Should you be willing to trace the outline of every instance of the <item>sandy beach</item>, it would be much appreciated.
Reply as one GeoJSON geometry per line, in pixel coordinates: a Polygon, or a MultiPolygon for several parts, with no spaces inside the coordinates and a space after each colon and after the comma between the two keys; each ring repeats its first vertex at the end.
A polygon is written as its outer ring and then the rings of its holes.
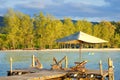
{"type": "MultiPolygon", "coordinates": [[[[35,50],[22,50],[18,49],[14,50],[0,50],[3,51],[79,51],[81,49],[69,49],[65,48],[63,49],[49,49],[35,50]]],[[[82,48],[81,51],[120,51],[120,48],[98,48],[100,49],[96,48],[82,48]]]]}
{"type": "MultiPolygon", "coordinates": [[[[100,49],[94,48],[82,48],[81,50],[84,51],[120,51],[120,48],[98,48],[100,49]]],[[[81,49],[45,49],[43,50],[39,50],[42,51],[78,51],[81,49]]]]}

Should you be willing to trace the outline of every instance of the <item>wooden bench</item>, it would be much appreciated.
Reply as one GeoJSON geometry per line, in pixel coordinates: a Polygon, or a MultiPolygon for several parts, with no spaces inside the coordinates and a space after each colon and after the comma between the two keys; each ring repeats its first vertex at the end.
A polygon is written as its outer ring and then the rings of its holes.
{"type": "Polygon", "coordinates": [[[84,61],[80,62],[75,62],[76,66],[75,66],[70,69],[73,71],[78,71],[85,72],[86,70],[85,65],[87,62],[88,61],[84,61]]]}

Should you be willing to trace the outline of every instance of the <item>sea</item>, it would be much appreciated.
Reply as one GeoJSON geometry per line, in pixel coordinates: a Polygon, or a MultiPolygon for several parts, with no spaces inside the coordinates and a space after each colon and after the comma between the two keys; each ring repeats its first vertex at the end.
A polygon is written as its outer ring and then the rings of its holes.
{"type": "MultiPolygon", "coordinates": [[[[74,62],[80,62],[84,60],[87,60],[87,64],[85,65],[87,69],[92,69],[99,70],[99,63],[101,59],[103,66],[103,70],[108,70],[108,58],[111,58],[113,61],[114,68],[114,72],[115,80],[120,80],[120,50],[89,50],[91,51],[87,50],[84,50],[80,52],[79,50],[9,50],[7,51],[0,51],[0,77],[3,76],[7,76],[7,71],[11,70],[10,69],[10,58],[12,58],[13,64],[13,70],[16,69],[23,69],[31,67],[32,61],[32,55],[35,55],[39,60],[42,64],[44,69],[51,69],[51,66],[53,62],[53,58],[54,56],[57,60],[57,61],[61,60],[64,56],[67,56],[68,58],[68,67],[70,67],[75,66],[74,62]]],[[[64,68],[65,64],[63,61],[63,66],[64,68]]]]}

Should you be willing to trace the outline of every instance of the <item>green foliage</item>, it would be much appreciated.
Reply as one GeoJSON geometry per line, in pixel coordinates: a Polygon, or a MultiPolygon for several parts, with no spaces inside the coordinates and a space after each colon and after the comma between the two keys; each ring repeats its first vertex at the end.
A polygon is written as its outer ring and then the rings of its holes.
{"type": "Polygon", "coordinates": [[[113,45],[113,47],[117,47],[115,48],[120,47],[120,34],[115,34],[113,45]]]}
{"type": "Polygon", "coordinates": [[[5,25],[7,32],[6,31],[7,35],[7,44],[9,45],[8,48],[12,48],[15,49],[17,45],[16,46],[17,41],[16,36],[18,35],[16,35],[19,29],[20,23],[19,17],[17,15],[12,9],[10,9],[7,14],[6,14],[4,18],[5,24],[5,25]]]}
{"type": "Polygon", "coordinates": [[[0,49],[6,49],[6,35],[4,34],[0,34],[0,49]]]}
{"type": "Polygon", "coordinates": [[[75,28],[73,23],[71,19],[69,18],[65,18],[63,24],[63,33],[64,31],[63,35],[66,36],[67,36],[74,33],[75,32],[75,28]]]}
{"type": "MultiPolygon", "coordinates": [[[[4,27],[0,28],[0,49],[36,49],[54,48],[58,48],[58,46],[56,42],[55,41],[60,38],[64,37],[79,31],[82,31],[89,34],[106,40],[110,42],[109,43],[100,45],[92,45],[93,48],[94,47],[116,47],[116,48],[120,47],[120,22],[115,22],[101,21],[100,23],[96,24],[92,24],[92,23],[85,20],[78,20],[78,21],[73,23],[73,22],[70,18],[66,18],[62,21],[57,19],[53,16],[49,15],[44,15],[41,11],[38,15],[37,13],[32,19],[29,15],[24,14],[20,12],[15,11],[11,9],[9,9],[7,13],[4,17],[4,21],[5,25],[4,27]]],[[[85,46],[89,47],[91,45],[85,44],[85,46]]]]}
{"type": "Polygon", "coordinates": [[[111,22],[105,21],[103,21],[98,24],[94,26],[94,36],[97,36],[98,37],[106,40],[110,42],[106,45],[109,47],[113,47],[114,37],[115,30],[115,26],[110,23],[111,22]]]}
{"type": "Polygon", "coordinates": [[[92,35],[92,30],[93,32],[92,27],[92,23],[89,22],[85,20],[78,20],[75,25],[76,31],[76,32],[83,31],[84,32],[92,35]]]}

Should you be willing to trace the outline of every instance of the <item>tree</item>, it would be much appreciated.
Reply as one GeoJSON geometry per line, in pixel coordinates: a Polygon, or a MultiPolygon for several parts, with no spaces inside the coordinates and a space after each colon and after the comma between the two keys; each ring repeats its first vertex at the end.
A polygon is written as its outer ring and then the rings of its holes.
{"type": "Polygon", "coordinates": [[[92,35],[92,30],[93,32],[92,27],[92,23],[89,22],[85,20],[78,20],[75,24],[76,32],[81,31],[83,31],[84,32],[92,35]]]}
{"type": "Polygon", "coordinates": [[[98,24],[97,24],[93,26],[93,35],[97,37],[101,38],[101,34],[100,34],[102,30],[101,29],[100,25],[98,24]]]}
{"type": "Polygon", "coordinates": [[[100,23],[94,26],[94,35],[98,37],[106,40],[110,42],[107,44],[107,46],[112,47],[113,42],[114,38],[115,26],[110,23],[111,22],[105,21],[101,21],[100,23]]]}
{"type": "Polygon", "coordinates": [[[115,34],[114,42],[113,46],[114,44],[114,47],[120,47],[120,34],[115,34]]]}
{"type": "Polygon", "coordinates": [[[63,24],[63,33],[64,31],[63,36],[67,36],[74,33],[75,32],[75,28],[73,23],[71,19],[69,18],[65,18],[63,24]]]}
{"type": "Polygon", "coordinates": [[[7,46],[6,41],[6,35],[4,34],[0,34],[0,49],[6,49],[7,46]]]}
{"type": "Polygon", "coordinates": [[[7,33],[6,31],[7,35],[7,38],[8,48],[12,48],[15,49],[16,48],[17,38],[16,40],[16,35],[19,29],[20,23],[20,21],[16,13],[11,9],[9,9],[7,14],[6,14],[4,18],[5,24],[6,29],[7,27],[7,33]]]}
{"type": "MultiPolygon", "coordinates": [[[[62,21],[57,19],[50,15],[46,15],[46,16],[41,12],[37,15],[35,15],[32,19],[30,16],[17,11],[15,11],[11,9],[10,8],[4,17],[4,19],[5,27],[0,28],[0,49],[8,48],[9,49],[15,49],[32,48],[54,48],[56,47],[56,43],[55,41],[60,38],[64,37],[79,31],[82,31],[88,34],[93,35],[95,36],[106,40],[110,42],[107,45],[107,47],[120,47],[120,22],[115,22],[101,21],[100,23],[93,25],[92,23],[85,20],[78,20],[78,21],[73,23],[73,22],[70,18],[66,18],[63,20],[62,21]]],[[[102,46],[106,46],[106,43],[105,45],[102,46]]]]}
{"type": "Polygon", "coordinates": [[[115,32],[115,33],[120,34],[120,21],[118,22],[112,22],[112,24],[116,27],[115,32]]]}
{"type": "Polygon", "coordinates": [[[34,31],[35,41],[34,39],[35,45],[38,49],[39,48],[45,48],[45,40],[44,36],[45,32],[45,28],[47,23],[47,19],[43,14],[41,11],[39,15],[35,15],[34,22],[34,27],[35,25],[34,31]]]}
{"type": "Polygon", "coordinates": [[[19,31],[17,35],[18,37],[17,38],[19,42],[19,44],[22,46],[20,47],[27,48],[33,48],[34,45],[33,40],[34,39],[33,34],[33,23],[30,17],[31,16],[26,15],[22,15],[24,16],[21,16],[20,21],[19,31]]]}

